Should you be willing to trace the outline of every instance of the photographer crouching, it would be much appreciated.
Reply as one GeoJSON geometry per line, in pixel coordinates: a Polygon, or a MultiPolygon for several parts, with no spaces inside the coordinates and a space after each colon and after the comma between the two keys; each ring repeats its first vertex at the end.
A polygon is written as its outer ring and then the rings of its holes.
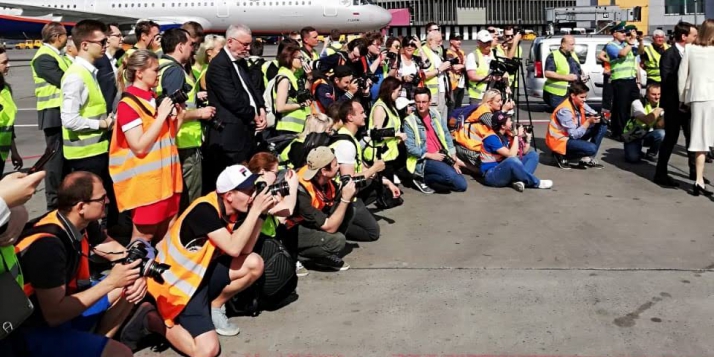
{"type": "Polygon", "coordinates": [[[433,193],[435,188],[440,191],[449,191],[464,192],[467,188],[467,183],[460,170],[465,164],[456,157],[456,153],[451,136],[447,129],[446,119],[441,117],[439,113],[430,107],[431,101],[431,92],[426,88],[416,88],[415,93],[415,100],[417,113],[413,113],[406,118],[404,127],[407,137],[406,144],[408,156],[407,161],[407,169],[413,176],[413,182],[417,189],[424,193],[433,193]]]}
{"type": "MultiPolygon", "coordinates": [[[[97,175],[83,171],[76,171],[66,176],[58,190],[58,208],[29,223],[21,235],[16,247],[24,277],[24,290],[36,308],[23,326],[23,331],[30,356],[133,356],[130,348],[112,338],[132,310],[133,306],[144,298],[147,287],[144,275],[149,270],[141,258],[131,262],[123,261],[126,251],[123,246],[106,235],[99,222],[105,214],[106,206],[109,202],[102,181],[97,175]],[[99,281],[90,281],[89,257],[91,253],[115,263],[109,274],[99,281]]],[[[142,316],[152,309],[149,304],[143,304],[135,314],[142,316]]],[[[131,329],[135,323],[130,322],[125,329],[131,329]]]]}
{"type": "MultiPolygon", "coordinates": [[[[492,115],[490,119],[492,130],[485,135],[481,149],[481,171],[484,177],[486,185],[493,187],[504,187],[510,185],[519,192],[523,192],[526,187],[547,189],[552,187],[552,181],[539,179],[533,175],[537,167],[539,159],[537,152],[529,150],[534,128],[520,125],[514,130],[511,116],[502,112],[497,112],[493,114],[487,113],[486,116],[492,115]]],[[[485,117],[483,121],[489,121],[485,117]]]]}

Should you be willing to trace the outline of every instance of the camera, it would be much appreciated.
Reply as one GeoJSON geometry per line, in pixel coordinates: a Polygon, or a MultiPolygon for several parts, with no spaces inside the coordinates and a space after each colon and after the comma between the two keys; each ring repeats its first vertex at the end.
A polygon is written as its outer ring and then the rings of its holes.
{"type": "Polygon", "coordinates": [[[385,128],[383,129],[370,129],[368,133],[371,140],[376,141],[381,141],[386,138],[392,138],[396,137],[396,132],[394,128],[385,128]]]}
{"type": "Polygon", "coordinates": [[[142,262],[138,267],[140,270],[140,275],[154,279],[158,284],[163,284],[164,280],[161,274],[170,268],[170,265],[156,262],[153,258],[148,258],[149,249],[154,249],[153,247],[147,246],[142,240],[136,240],[128,245],[126,248],[127,257],[123,259],[123,264],[130,264],[140,259],[142,262]]]}
{"type": "Polygon", "coordinates": [[[512,30],[514,30],[514,33],[518,33],[522,36],[526,35],[526,34],[525,30],[519,27],[516,27],[512,30]]]}
{"type": "Polygon", "coordinates": [[[363,90],[367,88],[367,80],[369,80],[374,84],[378,82],[379,81],[379,77],[377,75],[369,73],[365,73],[362,77],[358,77],[354,79],[354,81],[358,86],[361,90],[363,90]]]}
{"type": "Polygon", "coordinates": [[[490,63],[491,74],[495,76],[502,76],[506,73],[513,74],[517,73],[520,67],[520,62],[516,58],[512,59],[496,56],[490,63]]]}
{"type": "Polygon", "coordinates": [[[270,194],[276,196],[279,194],[284,197],[289,195],[290,191],[289,185],[286,181],[282,181],[269,186],[264,182],[260,181],[255,183],[255,185],[257,192],[261,192],[267,187],[270,194]]]}
{"type": "Polygon", "coordinates": [[[358,189],[362,189],[366,187],[367,185],[367,181],[365,177],[364,176],[360,176],[341,175],[340,180],[343,186],[347,184],[351,180],[355,183],[355,187],[358,189]]]}
{"type": "Polygon", "coordinates": [[[442,149],[438,152],[444,155],[444,159],[441,161],[443,162],[450,166],[454,166],[456,163],[456,162],[445,149],[442,149]]]}
{"type": "Polygon", "coordinates": [[[412,74],[412,81],[410,82],[412,86],[418,86],[420,83],[422,79],[419,71],[416,73],[412,74]]]}
{"type": "Polygon", "coordinates": [[[301,104],[306,102],[309,100],[313,100],[313,96],[311,92],[309,90],[305,89],[301,89],[297,91],[296,95],[296,99],[297,103],[301,104]]]}
{"type": "Polygon", "coordinates": [[[446,61],[450,62],[452,66],[459,64],[460,64],[460,59],[458,57],[454,57],[454,58],[449,59],[446,61]]]}
{"type": "Polygon", "coordinates": [[[188,99],[188,95],[185,92],[180,89],[175,91],[175,92],[171,94],[166,96],[168,98],[175,104],[183,104],[187,102],[189,98],[188,99]]]}
{"type": "Polygon", "coordinates": [[[532,125],[522,124],[517,124],[516,126],[516,130],[521,127],[523,127],[525,133],[532,134],[533,132],[533,127],[532,125]]]}
{"type": "Polygon", "coordinates": [[[397,61],[398,55],[397,53],[393,52],[387,52],[386,54],[386,58],[390,61],[397,61]]]}

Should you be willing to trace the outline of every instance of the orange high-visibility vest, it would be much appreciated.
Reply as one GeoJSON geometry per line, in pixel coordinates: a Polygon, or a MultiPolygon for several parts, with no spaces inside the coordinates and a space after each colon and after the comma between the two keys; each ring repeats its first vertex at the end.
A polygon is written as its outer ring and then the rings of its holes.
{"type": "MultiPolygon", "coordinates": [[[[125,137],[119,135],[120,128],[114,129],[109,151],[109,171],[112,178],[118,208],[120,212],[155,203],[169,198],[183,190],[183,184],[182,171],[175,139],[177,133],[175,122],[167,119],[167,124],[163,125],[159,135],[149,152],[143,157],[137,157],[130,148],[125,137]]],[[[155,120],[156,110],[146,101],[140,98],[136,98],[139,102],[127,96],[120,100],[139,114],[144,132],[147,132],[155,120]]]]}
{"type": "MultiPolygon", "coordinates": [[[[485,146],[481,146],[480,155],[481,163],[497,163],[503,160],[503,156],[496,152],[488,152],[485,146]]],[[[488,132],[483,138],[483,140],[491,136],[497,136],[497,134],[493,131],[488,132]]]]}
{"type": "Polygon", "coordinates": [[[470,122],[465,124],[461,130],[454,131],[452,135],[455,141],[461,146],[469,150],[476,152],[480,152],[483,144],[483,140],[491,133],[493,133],[492,129],[484,124],[478,123],[472,123],[470,122]]]}
{"type": "MultiPolygon", "coordinates": [[[[15,246],[15,252],[18,257],[22,257],[27,251],[31,244],[43,238],[54,237],[62,241],[65,246],[69,246],[76,247],[75,242],[58,217],[58,212],[55,210],[50,212],[40,219],[31,227],[23,232],[15,246]]],[[[78,253],[76,249],[72,251],[67,251],[67,255],[80,254],[79,259],[74,276],[67,284],[67,295],[75,294],[79,282],[89,282],[90,278],[89,263],[88,259],[89,253],[89,245],[86,231],[84,230],[78,253]]],[[[34,294],[34,289],[30,283],[25,280],[24,289],[25,294],[29,297],[34,294]]],[[[52,257],[47,258],[52,260],[52,257]]]]}
{"type": "MultiPolygon", "coordinates": [[[[311,196],[311,206],[321,211],[326,206],[332,206],[336,197],[336,188],[333,180],[328,180],[326,195],[320,190],[316,190],[311,180],[306,180],[302,179],[303,173],[307,170],[307,166],[303,166],[297,173],[301,188],[311,196]]],[[[286,220],[286,225],[289,229],[303,221],[303,218],[299,216],[291,217],[286,220]]]]}
{"type": "Polygon", "coordinates": [[[488,103],[483,103],[465,120],[468,122],[475,122],[473,123],[479,122],[480,117],[484,114],[492,112],[491,111],[491,109],[488,103]]]}
{"type": "MultiPolygon", "coordinates": [[[[217,247],[210,239],[206,239],[202,246],[186,248],[181,242],[180,237],[181,228],[186,217],[198,204],[207,203],[214,207],[218,216],[223,219],[223,214],[217,193],[211,192],[193,202],[183,213],[171,228],[166,238],[159,242],[156,247],[157,253],[156,262],[168,264],[172,266],[161,275],[165,281],[162,285],[153,279],[147,279],[148,291],[155,298],[158,311],[167,327],[174,327],[174,320],[183,310],[193,295],[197,290],[211,262],[219,251],[217,247]]],[[[235,222],[234,216],[226,221],[226,229],[232,233],[232,229],[235,222]]]]}
{"type": "MultiPolygon", "coordinates": [[[[561,155],[565,155],[566,151],[567,141],[570,139],[566,129],[562,127],[557,119],[557,113],[562,109],[569,109],[573,114],[573,122],[577,122],[576,110],[572,104],[570,99],[566,99],[554,110],[551,116],[545,138],[546,144],[552,151],[561,155]]],[[[583,125],[585,121],[585,111],[583,106],[579,109],[580,115],[580,125],[583,125]]]]}

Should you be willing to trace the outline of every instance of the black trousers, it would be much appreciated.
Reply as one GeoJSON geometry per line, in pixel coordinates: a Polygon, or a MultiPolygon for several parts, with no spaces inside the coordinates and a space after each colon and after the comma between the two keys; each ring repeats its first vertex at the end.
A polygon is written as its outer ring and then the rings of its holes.
{"type": "Polygon", "coordinates": [[[613,97],[613,101],[611,113],[611,129],[613,136],[621,136],[625,125],[630,117],[631,105],[633,101],[640,98],[640,92],[637,86],[636,79],[621,79],[612,81],[613,97]]]}
{"type": "Polygon", "coordinates": [[[678,108],[668,107],[663,110],[665,110],[665,137],[661,147],[659,153],[655,176],[659,178],[667,176],[668,172],[668,164],[673,150],[679,138],[681,128],[684,134],[686,146],[685,148],[688,158],[688,164],[690,171],[694,169],[694,153],[687,150],[690,140],[690,126],[691,114],[681,112],[678,108]]]}
{"type": "Polygon", "coordinates": [[[91,157],[81,159],[65,160],[69,173],[77,171],[85,171],[93,173],[101,178],[109,200],[107,211],[106,219],[102,220],[106,228],[111,228],[117,225],[119,214],[117,206],[113,187],[113,183],[110,176],[108,167],[109,163],[109,154],[107,153],[91,157]]]}
{"type": "Polygon", "coordinates": [[[603,79],[602,100],[602,108],[605,110],[611,110],[612,106],[612,101],[613,93],[612,84],[610,80],[610,74],[605,74],[607,75],[603,75],[603,79]]]}
{"type": "Polygon", "coordinates": [[[46,164],[44,168],[46,175],[44,179],[46,201],[48,212],[57,208],[57,191],[66,173],[65,161],[62,151],[62,127],[54,127],[52,128],[47,128],[43,130],[47,147],[52,147],[55,145],[59,145],[59,150],[46,164]]]}
{"type": "Polygon", "coordinates": [[[450,113],[456,108],[460,108],[462,105],[465,93],[465,89],[463,88],[454,88],[452,92],[453,100],[454,101],[449,103],[448,108],[449,113],[450,113]]]}

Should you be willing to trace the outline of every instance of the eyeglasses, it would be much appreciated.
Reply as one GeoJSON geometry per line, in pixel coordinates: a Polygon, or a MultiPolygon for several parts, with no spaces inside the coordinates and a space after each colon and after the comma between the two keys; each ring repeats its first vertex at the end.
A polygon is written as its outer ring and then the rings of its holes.
{"type": "Polygon", "coordinates": [[[124,36],[120,33],[118,34],[110,34],[109,37],[118,37],[120,38],[124,36]]]}
{"type": "Polygon", "coordinates": [[[107,43],[108,40],[109,39],[105,37],[104,39],[97,41],[85,40],[84,42],[94,43],[95,44],[99,44],[103,47],[105,47],[107,43]]]}
{"type": "Polygon", "coordinates": [[[243,42],[239,40],[236,38],[230,37],[229,40],[233,40],[237,42],[243,46],[245,47],[249,47],[251,46],[251,42],[243,42]]]}
{"type": "Polygon", "coordinates": [[[83,202],[87,203],[98,202],[102,203],[106,201],[107,197],[107,195],[106,193],[100,197],[95,199],[91,199],[83,201],[83,202]]]}

